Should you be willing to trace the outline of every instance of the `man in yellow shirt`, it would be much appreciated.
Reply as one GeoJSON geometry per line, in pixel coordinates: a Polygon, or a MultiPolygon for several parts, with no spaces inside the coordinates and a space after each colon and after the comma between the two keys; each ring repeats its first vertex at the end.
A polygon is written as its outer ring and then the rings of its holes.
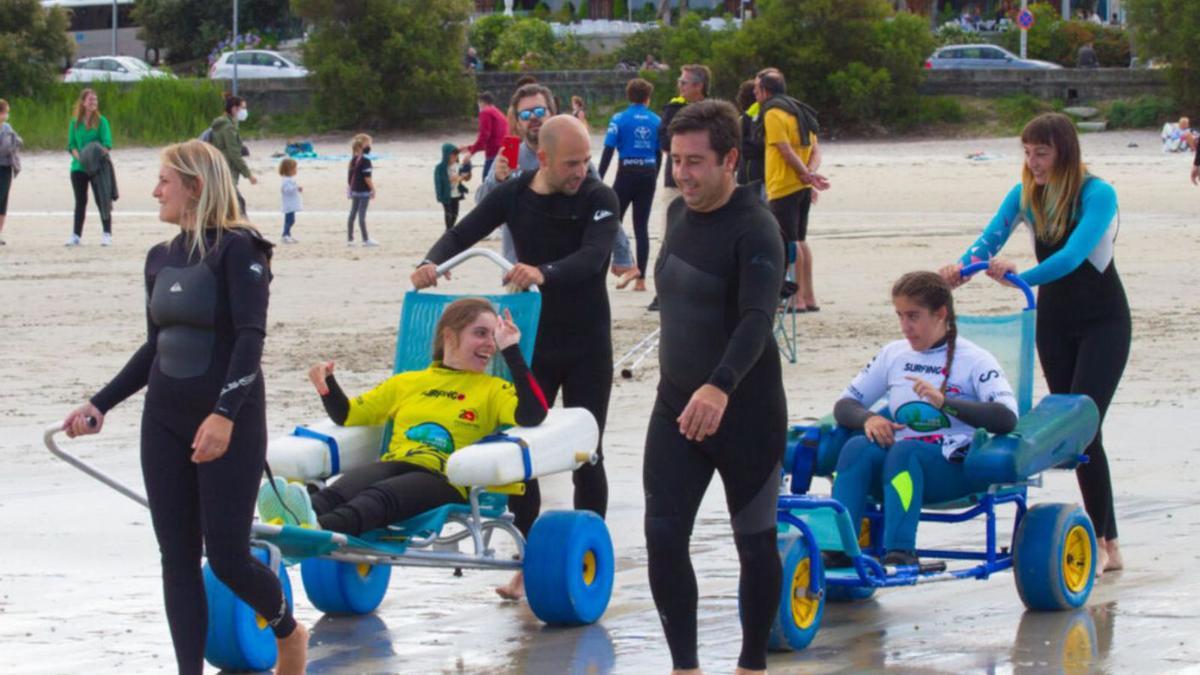
{"type": "Polygon", "coordinates": [[[821,162],[821,153],[817,141],[816,113],[810,107],[786,95],[785,79],[781,71],[770,67],[757,74],[755,88],[755,96],[760,105],[765,149],[765,184],[768,202],[779,224],[786,242],[795,242],[795,280],[799,290],[790,298],[789,312],[817,311],[819,307],[816,302],[812,279],[812,254],[806,241],[809,208],[817,199],[817,191],[828,189],[829,181],[817,172],[821,162]]]}

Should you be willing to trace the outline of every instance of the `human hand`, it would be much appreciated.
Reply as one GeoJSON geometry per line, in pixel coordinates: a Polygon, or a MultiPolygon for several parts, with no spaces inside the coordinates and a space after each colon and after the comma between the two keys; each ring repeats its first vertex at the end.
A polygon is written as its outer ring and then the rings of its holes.
{"type": "Polygon", "coordinates": [[[1017,269],[1016,264],[1009,260],[998,257],[990,259],[987,271],[987,275],[994,280],[1002,284],[1011,286],[1012,284],[1004,278],[1007,273],[1016,273],[1017,269]]]}
{"type": "Polygon", "coordinates": [[[70,439],[79,436],[99,433],[103,427],[104,415],[92,403],[86,402],[69,413],[61,427],[70,439]]]}
{"type": "Polygon", "coordinates": [[[820,191],[827,190],[830,186],[830,181],[822,175],[811,171],[806,175],[801,177],[804,181],[812,186],[815,190],[820,191]]]}
{"type": "Polygon", "coordinates": [[[938,273],[951,288],[956,288],[968,282],[970,277],[964,278],[961,273],[963,266],[961,262],[956,262],[944,266],[939,269],[938,273]]]}
{"type": "Polygon", "coordinates": [[[335,361],[322,361],[311,366],[308,372],[308,377],[319,395],[324,396],[328,395],[330,391],[326,383],[326,378],[334,373],[335,361]]]}
{"type": "Polygon", "coordinates": [[[511,313],[508,309],[504,309],[503,316],[497,316],[497,327],[495,333],[495,338],[498,350],[502,351],[509,347],[519,344],[521,336],[520,330],[512,319],[511,313]]]}
{"type": "Polygon", "coordinates": [[[729,395],[712,384],[705,384],[698,388],[693,394],[683,412],[677,419],[680,426],[680,433],[689,440],[699,442],[716,433],[718,429],[729,400],[729,395]]]}
{"type": "MultiPolygon", "coordinates": [[[[437,280],[438,276],[436,264],[430,262],[420,266],[411,274],[410,279],[413,287],[419,290],[437,285],[437,280]]],[[[447,270],[443,275],[447,279],[451,278],[450,271],[447,270]]]]}
{"type": "Polygon", "coordinates": [[[522,290],[526,290],[532,285],[540,285],[544,284],[545,279],[543,274],[537,267],[522,263],[517,263],[511,270],[506,273],[502,279],[503,283],[514,285],[522,290]]]}
{"type": "Polygon", "coordinates": [[[257,185],[258,181],[257,177],[252,174],[248,176],[248,179],[251,185],[257,185]]]}
{"type": "Polygon", "coordinates": [[[919,396],[927,401],[936,408],[941,409],[945,403],[945,396],[939,387],[935,387],[930,383],[919,377],[910,375],[904,377],[913,383],[912,390],[919,396]]]}
{"type": "Polygon", "coordinates": [[[304,190],[302,186],[297,186],[298,193],[299,191],[301,194],[304,190]]]}
{"type": "Polygon", "coordinates": [[[864,425],[864,432],[868,440],[883,448],[888,448],[895,442],[895,432],[904,428],[904,425],[893,422],[880,415],[874,415],[868,419],[864,425]]]}
{"type": "Polygon", "coordinates": [[[506,156],[501,155],[495,158],[493,166],[493,171],[496,181],[503,181],[507,180],[511,173],[511,169],[506,156]]]}
{"type": "Polygon", "coordinates": [[[208,415],[197,430],[192,443],[193,452],[191,460],[198,464],[216,460],[223,456],[227,451],[233,428],[233,421],[221,415],[213,413],[208,415]]]}

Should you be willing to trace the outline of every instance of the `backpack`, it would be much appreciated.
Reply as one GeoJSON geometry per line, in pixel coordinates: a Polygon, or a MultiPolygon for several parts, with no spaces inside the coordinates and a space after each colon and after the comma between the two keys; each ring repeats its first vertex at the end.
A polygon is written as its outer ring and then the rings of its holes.
{"type": "Polygon", "coordinates": [[[213,128],[210,126],[205,130],[198,136],[198,140],[207,143],[212,144],[213,128]]]}

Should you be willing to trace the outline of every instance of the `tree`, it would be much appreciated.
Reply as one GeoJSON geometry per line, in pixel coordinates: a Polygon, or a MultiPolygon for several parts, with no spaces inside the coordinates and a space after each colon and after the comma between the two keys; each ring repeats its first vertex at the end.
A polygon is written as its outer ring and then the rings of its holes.
{"type": "Polygon", "coordinates": [[[62,67],[73,55],[73,45],[67,33],[68,21],[65,11],[60,8],[45,8],[36,0],[4,0],[0,5],[0,90],[6,97],[31,96],[44,90],[57,80],[62,67]]]}
{"type": "Polygon", "coordinates": [[[315,89],[315,103],[319,115],[335,127],[398,125],[441,116],[457,116],[468,112],[475,95],[474,81],[466,74],[463,64],[466,24],[474,5],[468,0],[292,0],[295,11],[313,25],[303,51],[315,89]]]}
{"type": "MultiPolygon", "coordinates": [[[[134,11],[135,17],[142,27],[139,35],[148,46],[166,51],[168,62],[178,63],[206,57],[216,44],[232,34],[232,0],[137,0],[134,11]]],[[[286,32],[291,21],[288,0],[239,0],[239,32],[274,33],[286,32]]]]}
{"type": "Polygon", "coordinates": [[[1200,105],[1200,4],[1191,0],[1127,0],[1125,6],[1129,23],[1134,32],[1134,40],[1139,57],[1161,59],[1169,65],[1169,76],[1178,102],[1186,109],[1196,110],[1200,105]]]}

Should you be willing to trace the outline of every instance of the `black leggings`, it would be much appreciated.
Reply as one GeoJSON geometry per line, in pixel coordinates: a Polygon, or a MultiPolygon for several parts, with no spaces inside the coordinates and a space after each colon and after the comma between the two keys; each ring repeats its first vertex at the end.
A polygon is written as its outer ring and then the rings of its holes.
{"type": "Polygon", "coordinates": [[[460,201],[458,200],[452,200],[449,202],[443,202],[445,229],[449,230],[456,224],[458,216],[460,201]]]}
{"type": "Polygon", "coordinates": [[[353,224],[357,213],[362,241],[366,242],[369,238],[365,221],[367,209],[370,202],[370,197],[351,197],[351,208],[347,222],[347,237],[348,241],[353,241],[354,229],[353,224]]]}
{"type": "Polygon", "coordinates": [[[382,461],[349,470],[329,486],[312,496],[313,508],[323,529],[354,535],[358,535],[420,514],[431,509],[450,503],[464,503],[464,499],[457,489],[451,486],[443,476],[417,465],[400,461],[382,461]]]}
{"type": "Polygon", "coordinates": [[[636,259],[640,277],[645,279],[649,257],[649,238],[648,223],[656,187],[656,173],[654,169],[642,167],[622,167],[618,170],[613,186],[619,200],[620,217],[623,222],[627,208],[633,203],[633,226],[636,243],[636,259]]]}
{"type": "Polygon", "coordinates": [[[208,617],[205,590],[201,569],[202,552],[215,575],[260,615],[267,618],[277,638],[289,636],[296,626],[276,575],[251,555],[249,546],[251,525],[259,483],[263,472],[267,439],[264,414],[246,404],[238,415],[227,452],[217,460],[201,464],[191,462],[191,443],[200,420],[178,423],[170,413],[158,413],[147,406],[143,412],[141,432],[141,461],[154,530],[160,547],[166,612],[180,674],[202,673],[208,617]]]}
{"type": "MultiPolygon", "coordinates": [[[[1091,322],[1053,321],[1048,317],[1061,314],[1055,312],[1039,313],[1036,339],[1039,359],[1051,393],[1086,394],[1094,400],[1099,410],[1101,428],[1110,403],[1116,391],[1129,355],[1131,343],[1131,324],[1128,308],[1111,319],[1091,322]]],[[[1098,538],[1114,539],[1118,537],[1109,467],[1102,441],[1102,432],[1098,428],[1096,436],[1086,451],[1089,461],[1078,466],[1076,472],[1086,511],[1091,519],[1098,538]]]]}
{"type": "MultiPolygon", "coordinates": [[[[674,415],[657,402],[648,427],[642,480],[646,502],[645,527],[650,585],[676,669],[698,668],[697,641],[697,585],[689,551],[690,538],[698,509],[715,469],[722,477],[740,565],[739,592],[743,638],[738,668],[765,670],[769,635],[779,601],[782,568],[776,545],[776,511],[780,469],[777,458],[753,456],[755,452],[765,453],[769,447],[783,448],[783,439],[759,444],[765,437],[761,429],[746,428],[734,420],[725,419],[717,435],[697,444],[688,440],[680,432],[674,415]],[[776,463],[765,469],[763,459],[776,463]]],[[[782,424],[778,434],[786,433],[782,424]]]]}
{"type": "Polygon", "coordinates": [[[7,213],[7,207],[13,175],[13,171],[11,166],[0,166],[0,216],[5,216],[7,213]]]}
{"type": "MultiPolygon", "coordinates": [[[[74,220],[73,232],[77,236],[81,236],[88,203],[87,190],[91,183],[93,196],[99,201],[96,191],[97,187],[86,172],[80,171],[72,171],[70,177],[75,199],[74,220]]],[[[103,232],[111,234],[111,218],[102,219],[103,232]]]]}
{"type": "MultiPolygon", "coordinates": [[[[612,355],[582,355],[577,352],[559,355],[544,349],[535,354],[532,364],[532,371],[546,398],[548,405],[552,407],[561,388],[565,407],[585,407],[595,418],[599,426],[600,436],[597,449],[598,459],[595,464],[585,464],[573,472],[574,496],[574,509],[589,510],[604,518],[606,514],[608,498],[608,486],[603,460],[603,436],[612,384],[612,355]]],[[[509,507],[515,518],[514,524],[526,536],[540,512],[540,488],[536,479],[527,482],[525,496],[513,496],[509,498],[509,507]]]]}

